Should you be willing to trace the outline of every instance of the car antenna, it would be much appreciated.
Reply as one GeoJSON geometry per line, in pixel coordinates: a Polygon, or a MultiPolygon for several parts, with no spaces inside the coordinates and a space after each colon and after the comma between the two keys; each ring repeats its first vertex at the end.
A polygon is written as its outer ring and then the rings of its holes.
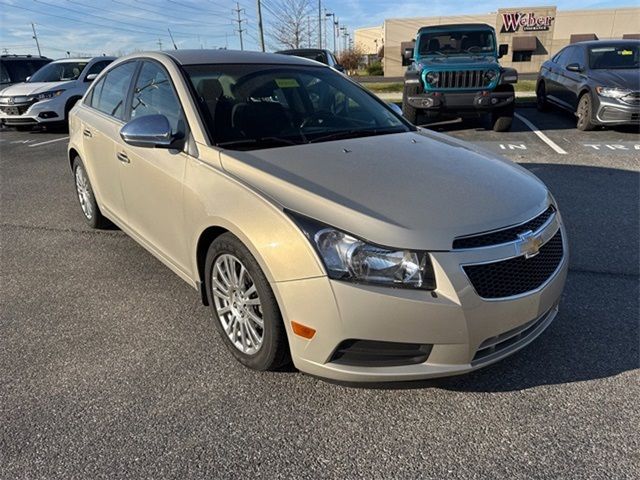
{"type": "Polygon", "coordinates": [[[175,50],[179,50],[178,49],[177,45],[176,45],[173,37],[171,32],[169,28],[167,29],[170,37],[175,50]]]}

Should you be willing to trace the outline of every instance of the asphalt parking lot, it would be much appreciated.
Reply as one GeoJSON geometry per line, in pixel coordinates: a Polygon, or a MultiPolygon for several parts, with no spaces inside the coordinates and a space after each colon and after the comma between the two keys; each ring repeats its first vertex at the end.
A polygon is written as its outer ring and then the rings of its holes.
{"type": "Polygon", "coordinates": [[[558,318],[538,340],[508,360],[466,376],[423,382],[363,388],[333,384],[296,372],[254,373],[233,360],[214,330],[208,308],[200,306],[198,294],[121,231],[90,231],[82,220],[66,158],[66,136],[60,133],[0,131],[1,252],[0,317],[0,479],[142,478],[504,478],[640,478],[639,298],[640,138],[637,128],[578,133],[570,116],[557,112],[542,114],[531,108],[522,108],[510,133],[490,132],[464,122],[431,127],[475,143],[521,163],[545,181],[556,197],[568,228],[571,251],[570,273],[558,318]]]}

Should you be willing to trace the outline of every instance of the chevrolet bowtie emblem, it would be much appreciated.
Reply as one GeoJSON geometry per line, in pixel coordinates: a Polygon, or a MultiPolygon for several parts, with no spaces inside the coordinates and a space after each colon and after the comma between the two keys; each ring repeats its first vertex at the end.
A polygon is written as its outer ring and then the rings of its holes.
{"type": "Polygon", "coordinates": [[[535,235],[532,231],[526,231],[518,235],[518,242],[520,253],[525,255],[526,260],[535,256],[539,253],[540,249],[544,242],[542,234],[535,235]]]}

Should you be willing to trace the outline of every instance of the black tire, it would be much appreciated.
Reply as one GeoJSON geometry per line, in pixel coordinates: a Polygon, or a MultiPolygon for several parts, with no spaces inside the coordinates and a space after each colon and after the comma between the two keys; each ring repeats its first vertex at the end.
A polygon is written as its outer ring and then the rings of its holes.
{"type": "Polygon", "coordinates": [[[85,220],[90,227],[96,229],[102,229],[111,227],[111,223],[107,218],[103,216],[97,204],[93,190],[91,185],[84,165],[80,158],[76,157],[73,162],[73,171],[74,183],[76,190],[76,194],[85,220]],[[84,186],[82,190],[86,195],[81,194],[79,186],[79,175],[83,175],[86,179],[86,190],[84,186]],[[88,209],[83,206],[83,200],[88,205],[88,209]],[[80,169],[82,173],[78,173],[80,169]]]}
{"type": "Polygon", "coordinates": [[[513,103],[508,106],[496,109],[491,113],[491,122],[493,131],[498,132],[506,132],[510,130],[512,125],[514,113],[514,107],[513,103]]]}
{"type": "Polygon", "coordinates": [[[225,233],[215,239],[209,247],[206,258],[204,271],[205,277],[205,286],[208,300],[213,312],[214,322],[225,344],[234,357],[242,364],[249,368],[260,371],[276,370],[290,362],[290,355],[286,332],[282,316],[273,292],[261,268],[253,256],[242,242],[235,236],[230,233],[225,233]],[[240,351],[230,339],[222,324],[217,311],[212,286],[213,281],[212,277],[215,261],[223,254],[231,255],[237,258],[247,270],[255,286],[261,305],[262,320],[264,321],[262,346],[254,354],[248,354],[240,351]]]}
{"type": "Polygon", "coordinates": [[[419,91],[419,86],[411,84],[409,85],[405,84],[403,90],[402,109],[403,115],[410,123],[415,124],[417,123],[418,115],[419,110],[411,106],[408,102],[408,96],[416,95],[419,91]]]}
{"type": "Polygon", "coordinates": [[[583,131],[590,131],[595,129],[596,125],[593,121],[593,114],[592,101],[591,97],[589,93],[585,93],[580,97],[576,113],[577,117],[577,129],[583,131]]]}
{"type": "Polygon", "coordinates": [[[546,88],[544,82],[540,82],[536,90],[536,105],[539,112],[545,112],[549,111],[550,107],[547,99],[546,92],[546,88]]]}

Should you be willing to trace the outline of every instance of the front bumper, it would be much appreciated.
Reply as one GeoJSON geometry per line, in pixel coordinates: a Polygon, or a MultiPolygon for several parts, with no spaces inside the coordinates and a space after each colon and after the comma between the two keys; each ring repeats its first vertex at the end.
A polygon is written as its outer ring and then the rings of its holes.
{"type": "Polygon", "coordinates": [[[640,105],[632,105],[617,100],[613,98],[601,97],[597,96],[596,120],[598,124],[607,125],[636,125],[640,124],[640,105]]]}
{"type": "Polygon", "coordinates": [[[52,99],[35,102],[14,103],[14,104],[0,103],[0,122],[5,125],[10,126],[23,126],[43,124],[54,122],[58,122],[64,120],[64,115],[65,99],[57,97],[52,99]]]}
{"type": "Polygon", "coordinates": [[[429,111],[470,111],[474,112],[481,111],[488,111],[513,104],[515,97],[513,92],[499,92],[483,90],[475,92],[427,92],[416,95],[409,96],[407,100],[410,106],[419,109],[429,111]]]}
{"type": "Polygon", "coordinates": [[[325,277],[278,283],[274,287],[288,331],[293,361],[297,368],[311,374],[345,382],[378,382],[414,380],[462,374],[496,362],[522,348],[539,336],[556,316],[568,269],[568,248],[564,228],[560,226],[563,232],[563,257],[557,269],[541,287],[525,294],[497,300],[482,299],[475,291],[463,269],[463,265],[487,261],[498,261],[514,253],[510,246],[431,253],[438,287],[435,292],[362,285],[331,280],[325,277]],[[336,361],[335,352],[340,345],[351,339],[429,345],[428,359],[420,363],[397,366],[377,366],[347,365],[336,361]],[[314,328],[317,332],[310,341],[291,333],[290,324],[292,320],[314,328]]]}

